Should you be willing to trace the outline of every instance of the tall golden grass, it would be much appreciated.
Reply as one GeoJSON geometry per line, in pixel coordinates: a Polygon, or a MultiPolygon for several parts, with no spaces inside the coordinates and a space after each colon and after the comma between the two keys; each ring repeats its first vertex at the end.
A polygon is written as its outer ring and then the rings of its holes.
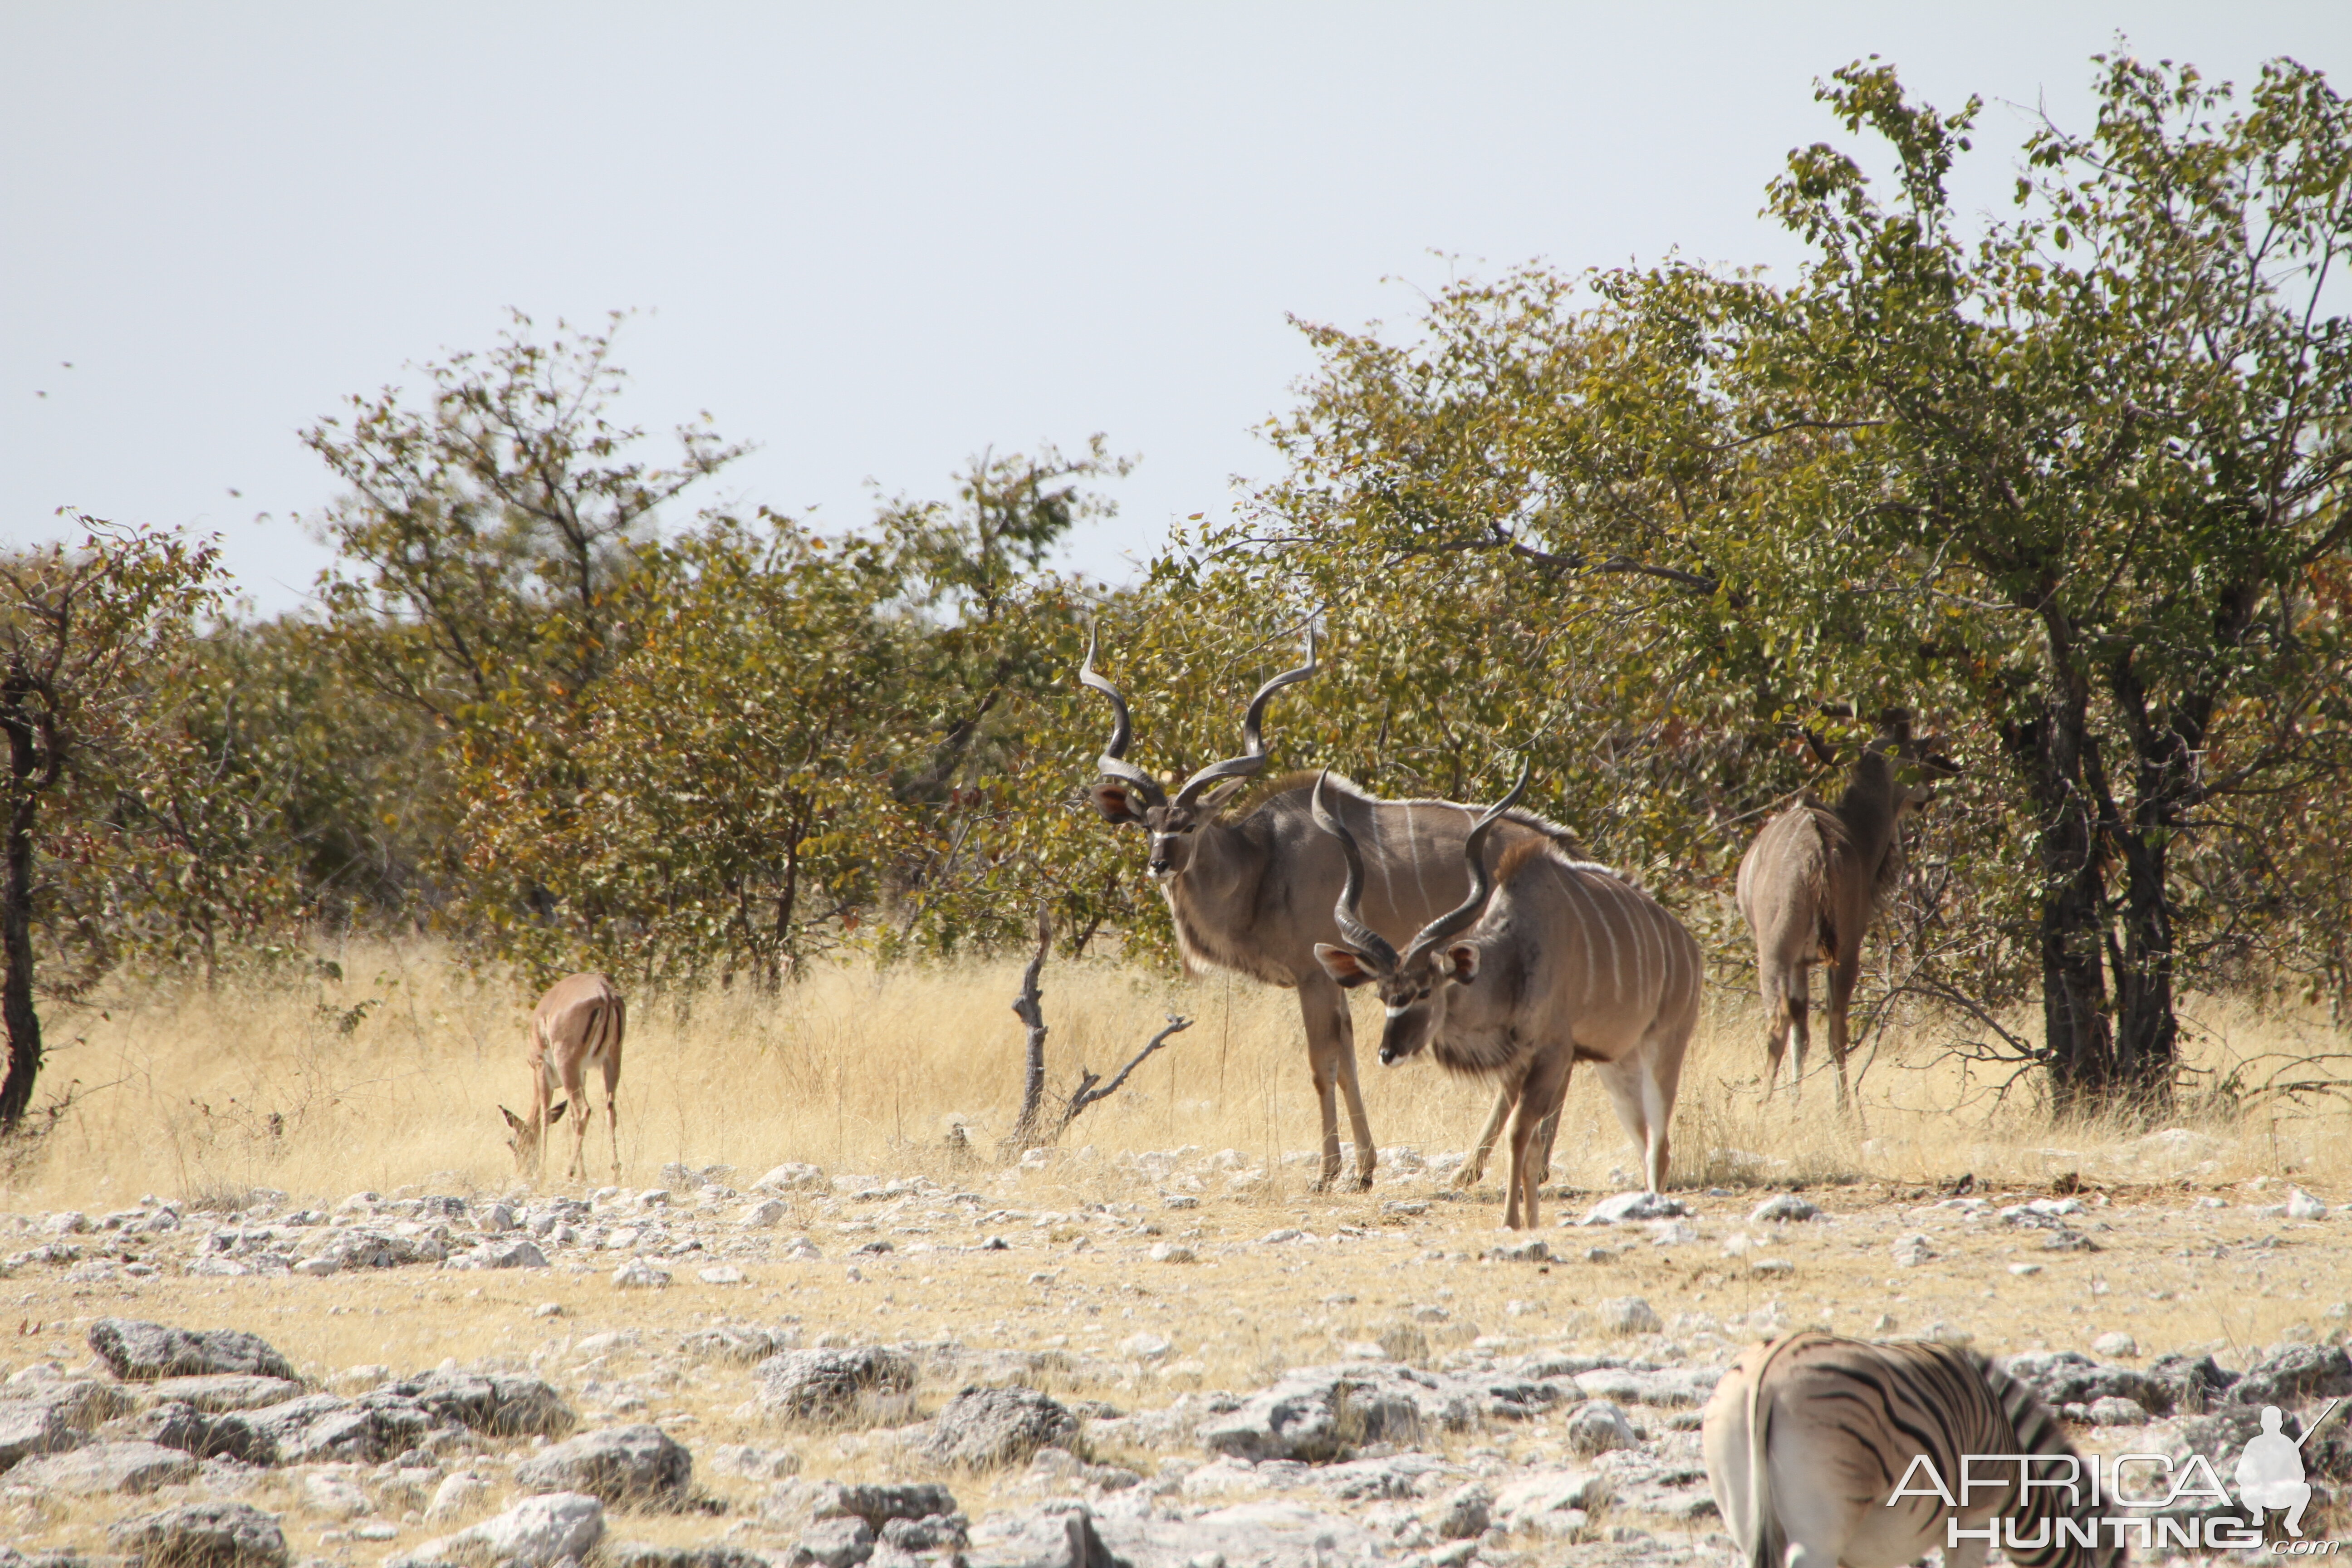
{"type": "MultiPolygon", "coordinates": [[[[37,1148],[0,1173],[11,1207],[117,1206],[147,1193],[198,1198],[267,1186],[311,1202],[362,1189],[497,1190],[515,1176],[497,1107],[527,1102],[522,1033],[530,997],[499,976],[479,980],[422,943],[360,948],[342,955],[343,981],[134,988],[91,1012],[56,1018],[45,1090],[72,1100],[37,1148]]],[[[785,1159],[866,1173],[941,1165],[953,1125],[987,1158],[1018,1110],[1024,1033],[1011,1011],[1019,965],[976,962],[958,966],[829,967],[781,992],[634,997],[619,1099],[625,1181],[651,1184],[665,1162],[730,1164],[745,1183],[785,1159]]],[[[2352,1121],[2340,1100],[2297,1103],[2202,1093],[2165,1139],[2125,1121],[2053,1127],[2026,1081],[1956,1058],[1951,1027],[1919,1024],[1857,1055],[1859,1119],[1841,1122],[1817,1071],[1800,1109],[1760,1095],[1761,1027],[1747,993],[1719,984],[1686,1066],[1674,1132],[1676,1183],[1794,1178],[2044,1180],[2064,1169],[2116,1180],[2292,1174],[2342,1189],[2352,1171],[2352,1121]]],[[[1080,1066],[1115,1071],[1174,1010],[1194,1018],[1112,1099],[1089,1108],[1063,1141],[1104,1153],[1196,1145],[1278,1164],[1280,1194],[1311,1175],[1318,1126],[1295,1001],[1286,992],[1218,974],[1188,981],[1135,964],[1055,962],[1045,971],[1050,1089],[1065,1096],[1080,1066]]],[[[1357,1025],[1364,1091],[1378,1140],[1430,1152],[1467,1148],[1492,1101],[1489,1086],[1448,1078],[1424,1061],[1385,1070],[1373,1058],[1380,1015],[1360,999],[1357,1025]]],[[[2342,1047],[2323,1023],[2208,1001],[2192,1007],[2189,1057],[2203,1083],[2261,1084],[2284,1061],[2342,1047]]],[[[1555,1181],[1603,1190],[1636,1161],[1597,1084],[1582,1074],[1572,1083],[1555,1161],[1555,1181]]],[[[592,1176],[606,1168],[602,1125],[589,1142],[592,1176]]]]}

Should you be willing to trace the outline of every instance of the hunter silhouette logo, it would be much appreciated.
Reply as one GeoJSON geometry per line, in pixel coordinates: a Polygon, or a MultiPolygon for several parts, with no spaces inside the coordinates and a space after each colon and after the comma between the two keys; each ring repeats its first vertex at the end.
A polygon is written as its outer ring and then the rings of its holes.
{"type": "MultiPolygon", "coordinates": [[[[2286,1510],[2284,1523],[2290,1534],[2301,1539],[2301,1520],[2312,1490],[2305,1478],[2301,1445],[2282,1433],[2282,1411],[2275,1405],[2265,1405],[2261,1414],[2263,1432],[2249,1440],[2236,1468],[2235,1477],[2250,1527],[2259,1530],[2264,1510],[2286,1510]]],[[[2333,1402],[2305,1434],[2306,1442],[2336,1407],[2333,1402]]]]}

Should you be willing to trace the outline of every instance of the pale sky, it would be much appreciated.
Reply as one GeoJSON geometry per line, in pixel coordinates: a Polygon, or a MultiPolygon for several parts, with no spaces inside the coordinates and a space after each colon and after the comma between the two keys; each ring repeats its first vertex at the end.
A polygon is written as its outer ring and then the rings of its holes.
{"type": "Polygon", "coordinates": [[[1076,546],[1076,564],[1117,579],[1160,545],[1170,520],[1232,507],[1234,478],[1266,479],[1276,467],[1253,428],[1283,409],[1311,359],[1287,319],[1407,323],[1454,268],[1488,273],[1536,258],[1566,268],[1684,256],[1787,268],[1796,252],[1757,210],[1789,148],[1843,134],[1811,98],[1814,79],[1871,52],[1895,60],[1914,91],[1948,110],[1975,91],[1990,101],[1964,191],[1994,204],[2032,105],[2084,127],[2093,54],[2125,29],[2135,50],[2249,83],[2261,59],[2290,54],[2352,89],[2352,4],[1611,5],[982,5],[68,4],[0,2],[0,543],[52,537],[61,504],[126,521],[220,531],[243,587],[265,611],[299,605],[326,554],[289,521],[334,490],[295,433],[349,395],[404,379],[403,363],[493,343],[509,305],[549,323],[636,307],[616,356],[635,375],[627,415],[658,431],[707,408],[723,435],[761,447],[699,499],[804,509],[843,527],[871,515],[870,490],[939,496],[967,453],[1106,435],[1142,464],[1114,489],[1121,514],[1076,546]]]}

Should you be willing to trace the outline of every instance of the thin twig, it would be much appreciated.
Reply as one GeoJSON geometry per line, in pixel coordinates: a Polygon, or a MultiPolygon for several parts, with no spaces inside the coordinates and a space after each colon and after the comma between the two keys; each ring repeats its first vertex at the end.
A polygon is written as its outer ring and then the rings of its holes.
{"type": "Polygon", "coordinates": [[[1160,1047],[1169,1037],[1192,1026],[1192,1020],[1171,1014],[1167,1025],[1108,1083],[1097,1089],[1098,1076],[1081,1067],[1081,1079],[1074,1090],[1055,1129],[1055,1137],[1087,1107],[1116,1093],[1137,1067],[1160,1047]]]}

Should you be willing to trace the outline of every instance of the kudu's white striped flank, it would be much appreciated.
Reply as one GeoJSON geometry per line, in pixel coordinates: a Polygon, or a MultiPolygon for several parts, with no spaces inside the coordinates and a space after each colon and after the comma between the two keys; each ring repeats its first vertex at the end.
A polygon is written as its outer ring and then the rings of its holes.
{"type": "Polygon", "coordinates": [[[1767,1098],[1772,1091],[1785,1052],[1792,1040],[1791,1094],[1798,1093],[1807,1051],[1810,976],[1816,961],[1829,964],[1828,1033],[1840,1111],[1846,1108],[1850,1002],[1858,978],[1862,940],[1903,875],[1902,818],[1934,800],[1932,786],[1898,784],[1892,751],[1906,762],[1924,763],[1937,741],[1913,742],[1907,711],[1893,708],[1881,720],[1885,732],[1865,748],[1840,800],[1832,806],[1808,790],[1763,826],[1737,872],[1737,901],[1756,942],[1759,984],[1768,1026],[1767,1098]]]}
{"type": "MultiPolygon", "coordinates": [[[[1141,825],[1149,837],[1149,868],[1171,912],[1181,952],[1189,967],[1223,969],[1297,991],[1321,1121],[1323,1185],[1339,1179],[1339,1099],[1344,1096],[1354,1144],[1356,1184],[1369,1188],[1378,1159],[1357,1078],[1352,1026],[1344,996],[1316,960],[1315,946],[1338,937],[1331,912],[1345,873],[1339,845],[1315,827],[1308,800],[1315,775],[1299,773],[1241,794],[1267,760],[1259,723],[1272,693],[1315,672],[1311,633],[1307,664],[1271,679],[1255,694],[1244,720],[1244,754],[1201,770],[1170,795],[1154,777],[1125,758],[1133,730],[1124,694],[1094,670],[1092,640],[1079,680],[1110,702],[1114,720],[1091,798],[1108,822],[1141,825]]],[[[1446,801],[1376,799],[1335,776],[1331,789],[1363,841],[1371,876],[1361,916],[1374,929],[1402,938],[1461,899],[1467,884],[1461,851],[1479,809],[1446,801]]],[[[1512,812],[1492,830],[1488,863],[1520,840],[1574,845],[1568,829],[1528,813],[1512,812]]]]}
{"type": "Polygon", "coordinates": [[[1523,841],[1504,853],[1490,871],[1481,851],[1495,824],[1526,787],[1524,771],[1517,788],[1471,829],[1463,849],[1467,896],[1422,929],[1402,955],[1359,915],[1366,868],[1345,803],[1318,786],[1316,821],[1343,850],[1349,873],[1333,915],[1343,942],[1318,946],[1318,960],[1340,986],[1375,984],[1386,1011],[1380,1060],[1391,1066],[1426,1049],[1449,1071],[1499,1079],[1512,1109],[1506,1225],[1515,1228],[1538,1224],[1539,1166],[1530,1153],[1538,1125],[1557,1118],[1575,1061],[1592,1062],[1642,1159],[1651,1191],[1664,1184],[1670,1155],[1669,1129],[1683,1059],[1696,1023],[1704,977],[1701,950],[1679,921],[1623,877],[1542,840],[1523,841]]]}
{"type": "Polygon", "coordinates": [[[620,1176],[615,1097],[625,1025],[625,1005],[620,992],[601,973],[583,972],[560,980],[542,995],[530,1018],[527,1065],[532,1077],[532,1115],[527,1121],[501,1105],[519,1172],[542,1168],[547,1135],[570,1105],[575,1105],[573,1151],[568,1175],[584,1177],[584,1143],[592,1113],[585,1089],[587,1072],[593,1068],[602,1072],[614,1181],[620,1176]],[[553,1099],[559,1087],[567,1097],[560,1102],[553,1099]]]}
{"type": "Polygon", "coordinates": [[[2100,1544],[2095,1489],[2084,1472],[2072,1492],[2049,1483],[2074,1474],[2075,1453],[2054,1421],[2026,1388],[1971,1351],[1926,1341],[1873,1343],[1808,1332],[1750,1345],[1718,1384],[1703,1415],[1706,1464],[1718,1510],[1750,1568],[1894,1568],[1937,1550],[1948,1568],[1981,1568],[1987,1550],[1980,1535],[1949,1544],[1948,1521],[1972,1532],[1997,1521],[2008,1561],[2032,1568],[2105,1568],[2124,1559],[2120,1546],[2100,1544]],[[2018,1465],[1973,1464],[1974,1487],[1959,1492],[1962,1458],[2048,1456],[2035,1467],[2033,1488],[2021,1489],[2018,1465]],[[1952,1495],[1952,1505],[1932,1494],[1937,1479],[1952,1495]],[[1923,1455],[1934,1468],[1932,1479],[1916,1462],[1923,1455]]]}

